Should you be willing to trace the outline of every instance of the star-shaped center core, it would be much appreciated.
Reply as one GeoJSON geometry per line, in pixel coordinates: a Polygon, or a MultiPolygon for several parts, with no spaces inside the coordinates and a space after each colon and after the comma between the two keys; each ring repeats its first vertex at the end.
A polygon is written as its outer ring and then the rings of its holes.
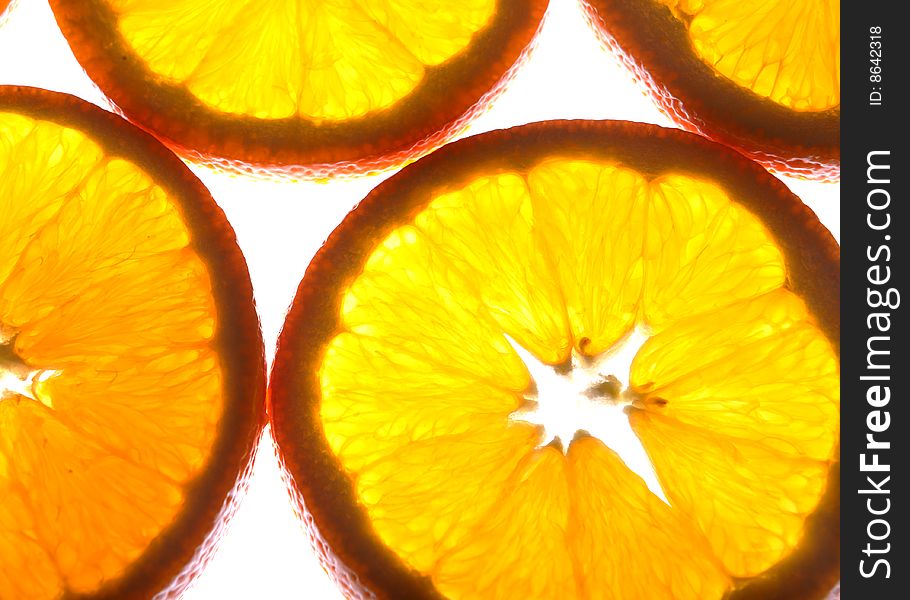
{"type": "Polygon", "coordinates": [[[531,353],[508,336],[505,337],[526,366],[533,381],[530,391],[526,393],[524,406],[511,414],[511,419],[541,427],[541,438],[538,447],[554,444],[566,451],[576,436],[586,434],[598,439],[614,451],[632,471],[639,475],[654,494],[669,504],[658,480],[652,464],[640,440],[631,428],[626,409],[633,401],[632,392],[628,389],[632,360],[649,336],[645,328],[640,325],[603,353],[592,357],[582,355],[573,349],[569,364],[555,367],[541,362],[531,353]]]}
{"type": "Polygon", "coordinates": [[[18,357],[14,350],[15,336],[9,334],[5,328],[0,323],[0,400],[22,397],[41,402],[50,408],[54,407],[50,399],[38,391],[46,380],[59,373],[54,370],[40,370],[32,369],[18,357]]]}

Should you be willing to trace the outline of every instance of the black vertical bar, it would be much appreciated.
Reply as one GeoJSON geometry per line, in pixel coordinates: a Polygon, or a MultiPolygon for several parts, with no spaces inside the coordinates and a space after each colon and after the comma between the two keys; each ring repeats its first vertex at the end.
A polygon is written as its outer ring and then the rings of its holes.
{"type": "Polygon", "coordinates": [[[850,1],[842,4],[841,64],[842,278],[841,305],[842,410],[841,445],[841,560],[842,594],[846,600],[910,598],[910,562],[907,551],[910,535],[907,531],[908,494],[907,459],[910,424],[907,389],[910,368],[904,348],[908,342],[904,302],[910,302],[910,295],[904,295],[910,265],[906,239],[910,234],[910,224],[905,207],[908,173],[908,87],[903,80],[910,62],[906,41],[910,34],[898,9],[907,6],[902,1],[850,1]]]}

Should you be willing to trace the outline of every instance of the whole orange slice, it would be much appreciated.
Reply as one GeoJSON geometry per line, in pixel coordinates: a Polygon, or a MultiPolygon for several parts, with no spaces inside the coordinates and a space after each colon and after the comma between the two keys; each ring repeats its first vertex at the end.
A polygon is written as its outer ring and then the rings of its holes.
{"type": "Polygon", "coordinates": [[[839,179],[840,59],[840,9],[838,1],[824,0],[805,2],[742,0],[582,0],[589,19],[606,44],[625,60],[665,112],[682,126],[737,148],[776,171],[807,178],[834,180],[839,179]]]}
{"type": "Polygon", "coordinates": [[[326,567],[350,598],[622,598],[627,599],[820,598],[838,581],[839,488],[838,247],[813,214],[766,170],[728,149],[686,132],[633,123],[565,121],[541,123],[464,139],[427,156],[378,186],[338,227],[308,267],[282,331],[270,385],[270,419],[292,492],[326,567]]]}
{"type": "Polygon", "coordinates": [[[0,599],[177,597],[205,563],[239,499],[264,422],[265,371],[263,351],[248,273],[230,225],[207,191],[178,158],[152,138],[116,116],[73,97],[29,88],[0,87],[0,429],[0,599]]]}
{"type": "Polygon", "coordinates": [[[547,0],[473,0],[459,3],[388,0],[328,2],[313,0],[239,2],[228,0],[52,0],[55,16],[77,59],[100,88],[126,116],[193,159],[246,170],[265,168],[297,175],[325,175],[366,172],[399,165],[429,151],[462,130],[469,119],[481,112],[506,81],[534,38],[546,8],[547,0]]]}

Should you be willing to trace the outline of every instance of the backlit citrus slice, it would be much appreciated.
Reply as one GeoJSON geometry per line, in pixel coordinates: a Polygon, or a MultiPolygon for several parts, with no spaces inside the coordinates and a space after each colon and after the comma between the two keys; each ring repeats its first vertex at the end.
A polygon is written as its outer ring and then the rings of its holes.
{"type": "Polygon", "coordinates": [[[494,132],[450,144],[383,183],[348,216],[309,265],[281,335],[270,387],[270,419],[293,493],[328,570],[350,597],[409,598],[599,598],[696,600],[823,597],[838,581],[839,489],[838,247],[814,215],[773,176],[733,151],[689,133],[633,123],[561,121],[494,132]]]}
{"type": "Polygon", "coordinates": [[[840,58],[840,8],[838,0],[582,0],[591,23],[611,49],[620,54],[668,115],[687,128],[737,148],[776,171],[810,178],[835,180],[839,178],[840,58]]]}
{"type": "Polygon", "coordinates": [[[208,558],[240,495],[264,421],[264,358],[248,273],[229,224],[206,190],[175,155],[119,117],[70,96],[27,88],[0,87],[0,482],[0,599],[30,600],[70,598],[177,598],[208,558]]]}
{"type": "Polygon", "coordinates": [[[322,1],[318,0],[51,0],[56,18],[74,53],[92,79],[126,116],[193,159],[249,170],[265,167],[302,176],[365,172],[399,165],[431,150],[462,130],[469,119],[483,110],[529,47],[545,12],[547,0],[469,0],[457,3],[419,0],[322,1]]]}

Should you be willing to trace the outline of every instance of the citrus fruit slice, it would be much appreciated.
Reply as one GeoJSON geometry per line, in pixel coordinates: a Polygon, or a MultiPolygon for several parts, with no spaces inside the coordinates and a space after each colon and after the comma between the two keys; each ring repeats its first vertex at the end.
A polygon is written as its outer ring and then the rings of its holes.
{"type": "Polygon", "coordinates": [[[382,183],[341,223],[308,267],[282,331],[270,385],[270,420],[294,497],[329,571],[350,597],[716,599],[821,597],[835,585],[839,572],[838,409],[839,249],[812,212],[760,166],[721,146],[689,133],[634,123],[557,121],[484,134],[446,146],[382,183]],[[623,434],[637,444],[621,450],[616,442],[623,434]],[[631,470],[636,454],[651,459],[631,470]]]}
{"type": "Polygon", "coordinates": [[[267,167],[297,175],[325,175],[366,172],[398,165],[429,151],[460,131],[508,80],[511,67],[519,62],[535,35],[547,6],[547,0],[472,0],[456,4],[406,0],[241,2],[222,0],[52,0],[55,16],[77,59],[100,88],[126,116],[193,159],[249,170],[267,167]]]}
{"type": "Polygon", "coordinates": [[[0,330],[0,598],[35,600],[61,598],[168,598],[179,595],[207,559],[237,503],[264,423],[265,373],[263,351],[247,268],[226,219],[203,186],[174,154],[119,117],[73,97],[29,88],[0,87],[0,330]]]}
{"type": "Polygon", "coordinates": [[[588,17],[604,42],[628,64],[664,111],[682,126],[737,148],[776,171],[813,179],[830,180],[839,179],[840,57],[840,6],[836,0],[803,2],[743,0],[583,0],[588,17]]]}

